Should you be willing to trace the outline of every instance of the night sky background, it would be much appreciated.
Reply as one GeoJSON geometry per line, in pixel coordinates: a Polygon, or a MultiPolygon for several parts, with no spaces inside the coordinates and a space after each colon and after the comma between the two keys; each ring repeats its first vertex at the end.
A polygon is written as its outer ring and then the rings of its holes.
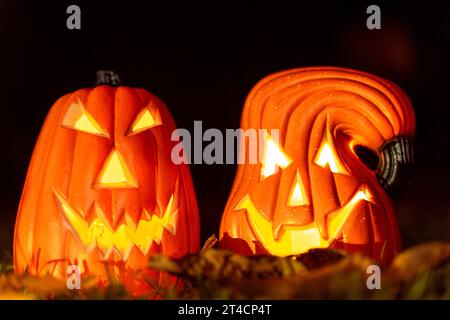
{"type": "MultiPolygon", "coordinates": [[[[222,130],[239,127],[240,115],[245,97],[254,84],[266,75],[280,70],[306,66],[329,65],[355,68],[385,77],[402,87],[412,100],[417,119],[416,160],[411,186],[394,202],[405,248],[428,240],[450,240],[450,2],[397,2],[393,3],[336,1],[248,2],[244,5],[221,1],[156,4],[152,1],[122,1],[116,4],[99,1],[11,1],[0,0],[0,189],[0,260],[11,254],[15,218],[28,165],[38,133],[51,106],[62,95],[94,84],[97,69],[112,69],[119,73],[124,84],[147,89],[161,98],[169,107],[178,126],[192,130],[194,120],[203,120],[203,129],[214,128],[222,130]],[[382,7],[382,30],[366,29],[366,6],[376,3],[382,7]],[[66,7],[71,4],[79,4],[82,14],[82,30],[66,29],[66,7]]],[[[202,241],[218,230],[221,216],[234,178],[236,165],[192,165],[191,169],[201,215],[202,241]]]]}

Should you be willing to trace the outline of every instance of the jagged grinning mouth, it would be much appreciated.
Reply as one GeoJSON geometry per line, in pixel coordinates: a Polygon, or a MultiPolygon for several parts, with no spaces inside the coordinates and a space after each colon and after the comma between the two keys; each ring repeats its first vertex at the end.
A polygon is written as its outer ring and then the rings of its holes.
{"type": "Polygon", "coordinates": [[[284,225],[282,233],[279,239],[275,239],[272,228],[272,223],[257,208],[248,194],[243,197],[236,206],[234,210],[245,210],[247,214],[247,219],[256,237],[264,248],[272,255],[283,256],[293,255],[305,252],[312,248],[321,248],[328,247],[333,241],[337,239],[343,226],[348,220],[355,207],[362,201],[374,203],[373,198],[366,186],[361,186],[344,206],[332,213],[328,215],[327,228],[328,238],[322,236],[316,223],[314,222],[304,226],[284,225]]]}
{"type": "MultiPolygon", "coordinates": [[[[174,195],[172,195],[161,219],[155,213],[147,220],[140,219],[134,226],[132,223],[125,223],[120,225],[114,230],[102,219],[103,213],[99,213],[90,223],[85,220],[81,214],[71,207],[62,194],[55,190],[53,190],[58,206],[71,227],[73,233],[81,242],[88,252],[97,246],[106,260],[113,251],[118,252],[124,261],[126,261],[134,245],[146,256],[153,242],[159,245],[162,239],[164,230],[168,231],[171,235],[175,236],[178,217],[178,210],[174,203],[174,195]]],[[[143,209],[142,217],[151,216],[143,209]]],[[[95,211],[102,210],[96,206],[95,211]]]]}

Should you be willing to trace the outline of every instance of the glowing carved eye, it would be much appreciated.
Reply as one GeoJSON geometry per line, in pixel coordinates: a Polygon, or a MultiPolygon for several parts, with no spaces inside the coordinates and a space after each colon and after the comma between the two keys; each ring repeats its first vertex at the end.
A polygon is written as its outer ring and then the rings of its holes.
{"type": "Polygon", "coordinates": [[[109,137],[107,133],[98,123],[91,114],[86,111],[81,101],[77,100],[78,101],[72,103],[68,108],[64,117],[62,121],[62,126],[68,128],[91,134],[100,136],[105,137],[109,137]]]}
{"type": "Polygon", "coordinates": [[[279,167],[284,169],[292,163],[292,159],[285,153],[281,146],[279,146],[277,142],[269,135],[267,135],[266,141],[263,154],[262,163],[261,174],[262,180],[276,173],[279,167]]]}
{"type": "Polygon", "coordinates": [[[337,152],[336,151],[330,135],[327,130],[324,133],[321,144],[315,158],[314,163],[323,168],[324,168],[328,165],[330,171],[336,174],[338,173],[341,174],[350,175],[346,167],[342,162],[337,152]]]}
{"type": "Polygon", "coordinates": [[[161,118],[158,109],[153,116],[149,108],[144,108],[137,116],[130,127],[128,135],[133,135],[148,129],[158,126],[162,124],[161,118]]]}

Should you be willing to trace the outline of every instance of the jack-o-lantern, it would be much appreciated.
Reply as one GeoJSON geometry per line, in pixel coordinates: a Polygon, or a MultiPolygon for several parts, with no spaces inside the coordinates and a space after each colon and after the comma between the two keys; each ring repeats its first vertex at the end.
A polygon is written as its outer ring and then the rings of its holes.
{"type": "MultiPolygon", "coordinates": [[[[407,96],[393,83],[367,73],[335,67],[315,67],[290,70],[270,75],[259,82],[252,90],[246,100],[241,121],[241,129],[256,129],[268,133],[257,135],[264,152],[257,163],[245,163],[238,166],[237,175],[222,218],[220,233],[221,246],[243,254],[269,254],[283,256],[299,254],[313,248],[331,247],[367,254],[383,262],[389,261],[400,249],[400,238],[397,223],[388,194],[399,189],[412,162],[412,148],[409,142],[415,131],[415,119],[413,110],[407,96]],[[271,136],[272,129],[278,129],[278,140],[271,136]]],[[[242,138],[241,150],[249,151],[249,144],[242,138]]]]}
{"type": "MultiPolygon", "coordinates": [[[[17,216],[14,243],[14,256],[15,272],[21,273],[26,271],[36,275],[50,274],[60,278],[66,278],[66,268],[73,263],[79,265],[82,273],[92,274],[102,278],[111,272],[111,265],[132,271],[145,270],[150,256],[156,253],[178,258],[199,249],[199,229],[198,210],[188,165],[176,165],[171,160],[171,134],[176,129],[174,121],[164,103],[146,90],[121,86],[116,75],[112,72],[103,71],[98,73],[97,86],[91,89],[82,89],[62,97],[52,107],[45,121],[32,156],[17,216]]],[[[159,272],[147,270],[147,276],[162,282],[159,272]]]]}

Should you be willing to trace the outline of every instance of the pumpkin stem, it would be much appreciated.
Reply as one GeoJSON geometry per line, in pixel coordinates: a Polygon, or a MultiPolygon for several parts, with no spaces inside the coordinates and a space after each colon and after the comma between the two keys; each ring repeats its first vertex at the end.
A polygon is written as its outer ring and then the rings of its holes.
{"type": "Polygon", "coordinates": [[[407,137],[397,137],[384,144],[380,149],[380,160],[377,172],[377,178],[379,182],[391,196],[398,196],[401,192],[404,186],[408,184],[408,178],[414,161],[413,156],[413,146],[407,137]]]}
{"type": "Polygon", "coordinates": [[[106,70],[101,70],[97,71],[96,85],[101,85],[120,86],[121,82],[119,77],[114,71],[106,70]]]}

